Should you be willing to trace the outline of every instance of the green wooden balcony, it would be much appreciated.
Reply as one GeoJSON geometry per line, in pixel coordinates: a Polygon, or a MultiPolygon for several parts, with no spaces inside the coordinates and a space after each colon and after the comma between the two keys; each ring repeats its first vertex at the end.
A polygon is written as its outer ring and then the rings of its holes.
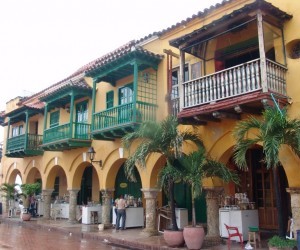
{"type": "Polygon", "coordinates": [[[42,145],[43,136],[41,135],[32,134],[26,133],[28,134],[24,134],[7,139],[6,149],[6,153],[4,154],[8,157],[19,158],[42,155],[44,151],[40,148],[41,143],[42,145]]]}
{"type": "Polygon", "coordinates": [[[130,103],[117,106],[94,114],[93,117],[94,121],[93,126],[91,133],[94,139],[105,140],[112,140],[123,137],[126,133],[134,131],[136,127],[140,125],[143,121],[152,120],[156,120],[156,113],[157,105],[141,102],[139,101],[135,103],[130,103]]]}
{"type": "Polygon", "coordinates": [[[84,123],[79,123],[76,122],[72,123],[68,123],[53,127],[45,130],[44,133],[42,148],[46,151],[60,151],[78,148],[91,146],[90,131],[90,124],[84,123]]]}

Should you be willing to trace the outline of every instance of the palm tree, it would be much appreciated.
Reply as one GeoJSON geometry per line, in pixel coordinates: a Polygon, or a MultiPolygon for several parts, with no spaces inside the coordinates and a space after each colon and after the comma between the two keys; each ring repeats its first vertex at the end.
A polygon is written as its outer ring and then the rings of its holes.
{"type": "MultiPolygon", "coordinates": [[[[159,153],[165,156],[166,162],[166,167],[173,169],[176,160],[182,156],[183,146],[184,144],[191,143],[201,146],[203,145],[202,140],[194,133],[188,130],[179,130],[177,118],[172,116],[168,116],[162,122],[147,121],[141,124],[141,126],[135,131],[124,136],[123,141],[124,148],[129,149],[134,141],[138,141],[139,143],[133,154],[131,154],[125,163],[125,173],[130,180],[135,181],[134,170],[135,165],[145,169],[146,166],[145,159],[152,153],[159,153]]],[[[166,181],[168,188],[167,194],[169,195],[172,218],[171,217],[172,225],[172,230],[178,230],[175,214],[174,193],[174,180],[177,177],[173,175],[169,175],[166,181]]]]}
{"type": "Polygon", "coordinates": [[[286,145],[290,147],[295,154],[300,158],[300,120],[296,119],[288,119],[286,109],[280,110],[277,106],[268,108],[263,112],[261,120],[251,116],[246,120],[239,122],[233,132],[235,138],[237,142],[234,149],[234,160],[240,169],[247,169],[246,154],[247,150],[252,146],[256,144],[261,143],[263,147],[264,159],[267,169],[272,168],[274,180],[277,210],[278,212],[279,236],[285,237],[285,231],[283,217],[283,208],[281,202],[280,192],[278,184],[277,166],[280,164],[279,157],[279,152],[282,145],[286,145]],[[253,132],[251,138],[246,138],[249,131],[253,132]]]}
{"type": "Polygon", "coordinates": [[[182,174],[182,181],[190,185],[192,197],[192,226],[195,227],[196,225],[195,200],[197,198],[201,196],[203,186],[202,186],[204,178],[212,178],[217,177],[228,183],[228,182],[232,181],[236,184],[240,183],[239,182],[239,178],[236,172],[228,169],[226,165],[222,163],[212,159],[208,156],[204,147],[199,147],[199,149],[193,152],[186,156],[182,157],[179,161],[182,168],[180,171],[182,174]]]}
{"type": "Polygon", "coordinates": [[[4,196],[8,202],[8,205],[11,206],[12,200],[13,202],[15,198],[18,194],[16,187],[17,186],[19,185],[15,183],[12,184],[8,183],[3,183],[0,188],[0,191],[4,193],[5,194],[4,196]]]}

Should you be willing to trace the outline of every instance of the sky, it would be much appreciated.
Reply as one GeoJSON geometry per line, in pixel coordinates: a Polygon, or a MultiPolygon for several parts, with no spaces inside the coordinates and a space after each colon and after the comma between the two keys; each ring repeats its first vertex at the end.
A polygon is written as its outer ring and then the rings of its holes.
{"type": "MultiPolygon", "coordinates": [[[[163,30],[221,1],[222,0],[156,0],[147,1],[139,0],[25,0],[1,0],[0,5],[0,111],[5,110],[6,102],[18,96],[27,96],[38,92],[66,78],[82,66],[94,60],[132,40],[140,39],[154,32],[163,30]]],[[[2,137],[0,130],[0,142],[2,137]]]]}

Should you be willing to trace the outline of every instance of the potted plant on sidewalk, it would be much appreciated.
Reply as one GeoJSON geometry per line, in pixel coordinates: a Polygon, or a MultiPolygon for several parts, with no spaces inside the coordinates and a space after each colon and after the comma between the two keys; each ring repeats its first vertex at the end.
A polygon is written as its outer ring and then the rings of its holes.
{"type": "Polygon", "coordinates": [[[0,191],[4,194],[3,196],[5,199],[6,208],[6,212],[9,212],[10,209],[14,209],[14,205],[15,199],[16,198],[18,197],[18,193],[16,189],[16,186],[19,184],[12,183],[14,184],[4,183],[3,183],[0,188],[0,191]]]}
{"type": "Polygon", "coordinates": [[[286,239],[281,237],[277,235],[274,235],[273,237],[268,240],[268,245],[270,250],[283,250],[281,249],[289,250],[296,249],[297,245],[297,241],[292,239],[286,239]]]}
{"type": "MultiPolygon", "coordinates": [[[[192,143],[198,145],[203,145],[202,141],[197,134],[185,129],[179,125],[176,117],[172,116],[169,116],[159,123],[152,121],[143,122],[137,130],[124,136],[123,141],[124,148],[130,150],[132,144],[137,142],[138,144],[134,152],[130,155],[125,163],[125,173],[130,180],[135,181],[134,171],[136,165],[142,168],[146,168],[146,159],[152,154],[157,153],[163,155],[166,161],[166,165],[161,169],[168,168],[170,171],[175,170],[175,165],[178,158],[182,157],[183,153],[183,146],[187,143],[192,143]]],[[[173,174],[170,173],[166,179],[166,181],[170,203],[171,213],[171,226],[170,230],[164,230],[164,238],[169,246],[184,244],[182,231],[178,229],[175,212],[174,189],[174,183],[175,179],[173,174]],[[182,239],[180,243],[172,243],[166,239],[167,235],[170,236],[173,231],[176,234],[175,239],[182,239]]]]}
{"type": "Polygon", "coordinates": [[[30,197],[40,190],[41,186],[42,185],[38,182],[34,183],[28,183],[22,184],[20,185],[21,191],[20,196],[22,199],[23,205],[22,218],[25,222],[26,221],[31,219],[31,213],[29,212],[30,204],[30,197]]]}
{"type": "Polygon", "coordinates": [[[203,185],[203,179],[208,178],[213,178],[217,177],[221,179],[226,182],[232,181],[237,184],[239,181],[238,174],[228,169],[226,165],[220,162],[214,160],[207,156],[206,151],[204,147],[199,147],[198,150],[191,153],[190,154],[179,159],[180,164],[181,168],[180,172],[182,175],[182,180],[189,185],[191,189],[192,203],[192,226],[185,226],[183,232],[184,239],[188,249],[200,249],[203,243],[205,235],[203,227],[196,224],[195,199],[201,196],[202,192],[203,185]]]}

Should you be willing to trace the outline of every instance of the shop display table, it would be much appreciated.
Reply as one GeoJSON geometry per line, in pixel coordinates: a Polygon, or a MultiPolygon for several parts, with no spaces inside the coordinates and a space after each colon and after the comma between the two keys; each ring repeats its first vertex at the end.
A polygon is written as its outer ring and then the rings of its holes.
{"type": "MultiPolygon", "coordinates": [[[[249,210],[231,209],[233,210],[221,208],[223,209],[219,209],[219,222],[220,236],[226,238],[228,238],[228,233],[225,227],[224,223],[230,226],[238,227],[239,232],[242,234],[243,238],[244,241],[248,240],[248,235],[249,227],[257,227],[259,226],[258,215],[258,210],[252,209],[254,210],[249,210]]],[[[238,237],[236,237],[238,242],[239,241],[238,237]]]]}
{"type": "Polygon", "coordinates": [[[85,224],[90,224],[101,223],[102,221],[102,207],[101,205],[97,205],[95,206],[82,206],[82,223],[85,224]]]}
{"type": "MultiPolygon", "coordinates": [[[[125,226],[126,228],[135,227],[144,227],[144,211],[143,207],[129,207],[127,208],[126,209],[126,219],[125,226]]],[[[115,206],[113,206],[112,211],[112,224],[115,225],[116,223],[116,219],[115,206]]],[[[122,222],[122,218],[120,222],[121,224],[122,222]]]]}

